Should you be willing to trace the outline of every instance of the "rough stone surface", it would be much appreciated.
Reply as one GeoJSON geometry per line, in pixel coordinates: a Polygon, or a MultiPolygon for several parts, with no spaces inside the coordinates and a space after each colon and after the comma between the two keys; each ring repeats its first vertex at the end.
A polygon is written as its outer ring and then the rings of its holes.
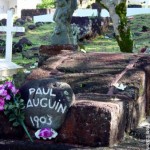
{"type": "Polygon", "coordinates": [[[124,91],[118,90],[117,91],[116,89],[115,94],[120,95],[125,95],[129,98],[134,100],[134,105],[132,115],[133,119],[132,117],[131,129],[136,128],[141,121],[145,118],[146,114],[145,115],[146,105],[146,87],[145,83],[146,79],[145,80],[146,75],[144,71],[140,69],[134,69],[127,71],[124,75],[120,80],[119,83],[122,83],[127,86],[124,91]]]}
{"type": "Polygon", "coordinates": [[[51,10],[49,9],[23,9],[21,12],[21,18],[24,19],[29,18],[29,17],[33,18],[33,16],[35,16],[49,14],[51,10]]]}
{"type": "Polygon", "coordinates": [[[25,20],[24,20],[20,18],[19,18],[15,20],[14,24],[18,26],[23,26],[25,24],[25,20]]]}
{"type": "MultiPolygon", "coordinates": [[[[149,68],[150,60],[148,55],[142,54],[125,54],[121,53],[117,54],[109,53],[82,53],[65,50],[60,50],[59,52],[46,50],[43,54],[49,56],[46,60],[42,62],[39,68],[33,70],[27,79],[31,82],[31,79],[54,78],[61,82],[66,82],[72,87],[73,91],[76,95],[76,102],[69,110],[62,126],[58,131],[58,136],[54,142],[59,143],[73,143],[74,146],[80,144],[87,148],[86,146],[92,146],[113,145],[121,141],[124,136],[124,132],[129,133],[132,131],[136,131],[137,126],[141,120],[145,119],[145,111],[148,115],[150,94],[149,89],[149,68]],[[117,83],[126,85],[126,89],[122,90],[114,86],[117,83]],[[104,118],[106,114],[107,119],[104,118]],[[46,52],[50,52],[47,55],[46,52]]],[[[129,139],[120,144],[112,148],[119,150],[122,149],[138,149],[139,147],[144,150],[145,143],[136,142],[129,139]],[[128,144],[132,141],[132,145],[128,144]]]]}
{"type": "Polygon", "coordinates": [[[11,123],[10,123],[8,119],[4,114],[3,112],[0,112],[0,121],[1,119],[0,124],[0,138],[4,138],[8,139],[12,138],[16,139],[18,138],[22,138],[24,134],[24,132],[21,126],[14,128],[11,123]]]}
{"type": "Polygon", "coordinates": [[[23,32],[16,32],[14,36],[16,37],[25,36],[25,33],[23,32]]]}
{"type": "Polygon", "coordinates": [[[55,56],[62,53],[63,50],[70,51],[75,51],[79,48],[78,47],[77,45],[73,45],[68,44],[64,45],[53,45],[47,46],[43,45],[41,46],[39,51],[40,55],[39,62],[39,66],[43,64],[42,63],[46,61],[46,59],[48,59],[50,57],[55,56]]]}
{"type": "MultiPolygon", "coordinates": [[[[126,107],[129,103],[118,98],[118,99],[111,100],[112,98],[108,96],[109,97],[105,97],[101,96],[97,101],[82,99],[77,101],[71,108],[67,116],[66,120],[61,129],[57,138],[57,140],[63,142],[76,144],[77,143],[82,145],[95,146],[111,146],[120,141],[123,140],[125,128],[127,123],[125,118],[127,117],[128,113],[126,107]]],[[[95,96],[94,94],[93,97],[95,96]]]]}
{"type": "MultiPolygon", "coordinates": [[[[71,23],[76,25],[77,26],[79,31],[77,32],[79,32],[78,35],[78,39],[80,40],[89,39],[96,36],[97,34],[100,35],[102,33],[101,28],[102,30],[101,25],[101,23],[102,19],[98,17],[88,18],[90,17],[72,17],[71,23]]],[[[107,23],[107,25],[105,24],[107,27],[108,25],[107,23]]]]}
{"type": "Polygon", "coordinates": [[[5,26],[7,21],[7,19],[2,19],[1,21],[0,19],[0,24],[3,26],[5,26]]]}
{"type": "Polygon", "coordinates": [[[36,28],[36,25],[30,25],[29,24],[28,29],[33,30],[36,28]]]}
{"type": "Polygon", "coordinates": [[[70,107],[74,101],[74,95],[72,90],[68,84],[62,82],[58,82],[54,79],[43,79],[41,80],[34,80],[27,83],[21,87],[20,91],[23,99],[25,100],[26,104],[25,114],[26,124],[31,127],[35,129],[43,128],[45,127],[49,127],[55,129],[61,128],[60,127],[64,120],[67,112],[70,107]]]}
{"type": "Polygon", "coordinates": [[[24,37],[20,39],[18,43],[21,45],[23,45],[32,46],[32,42],[30,41],[25,37],[24,37]]]}

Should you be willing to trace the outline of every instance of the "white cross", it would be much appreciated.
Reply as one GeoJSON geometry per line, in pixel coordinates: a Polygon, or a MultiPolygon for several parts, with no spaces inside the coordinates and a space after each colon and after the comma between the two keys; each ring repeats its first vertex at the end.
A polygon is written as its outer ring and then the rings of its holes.
{"type": "Polygon", "coordinates": [[[12,46],[13,32],[25,32],[25,28],[23,27],[16,27],[18,26],[14,27],[16,26],[13,27],[13,10],[8,10],[7,13],[7,25],[5,26],[0,26],[0,31],[6,32],[6,46],[5,57],[4,61],[9,62],[13,61],[12,60],[12,46]]]}

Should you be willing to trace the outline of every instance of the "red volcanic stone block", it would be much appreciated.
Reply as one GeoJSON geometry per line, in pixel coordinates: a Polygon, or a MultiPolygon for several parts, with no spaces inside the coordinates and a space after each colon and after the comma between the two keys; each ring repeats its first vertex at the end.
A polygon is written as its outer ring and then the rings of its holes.
{"type": "Polygon", "coordinates": [[[84,145],[89,146],[111,146],[117,143],[123,139],[124,135],[125,127],[125,123],[122,121],[127,122],[123,118],[124,114],[123,107],[124,106],[117,103],[105,102],[91,101],[85,100],[81,100],[79,101],[78,101],[71,107],[66,119],[59,132],[57,139],[60,142],[64,142],[68,143],[84,145]]]}
{"type": "Polygon", "coordinates": [[[15,127],[13,127],[11,122],[9,122],[9,120],[7,116],[3,114],[5,113],[1,112],[0,113],[0,121],[1,119],[0,124],[0,139],[4,138],[8,139],[12,138],[15,139],[22,138],[24,136],[24,132],[22,127],[21,126],[15,127]]]}
{"type": "Polygon", "coordinates": [[[68,50],[73,51],[77,50],[77,46],[76,45],[66,44],[64,45],[43,45],[40,47],[40,51],[39,51],[41,55],[46,55],[51,57],[52,56],[60,54],[62,50],[68,50]]]}

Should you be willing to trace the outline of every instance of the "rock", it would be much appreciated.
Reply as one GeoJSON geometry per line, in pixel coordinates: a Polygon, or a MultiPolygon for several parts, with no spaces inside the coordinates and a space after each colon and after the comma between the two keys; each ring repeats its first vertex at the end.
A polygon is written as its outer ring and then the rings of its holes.
{"type": "Polygon", "coordinates": [[[0,53],[4,54],[5,50],[5,47],[4,46],[0,46],[0,53]]]}
{"type": "Polygon", "coordinates": [[[19,40],[18,44],[23,45],[32,46],[32,42],[30,41],[25,37],[23,37],[23,38],[19,40]]]}
{"type": "Polygon", "coordinates": [[[25,33],[23,32],[16,32],[14,36],[16,37],[25,36],[25,33]]]}
{"type": "Polygon", "coordinates": [[[115,144],[116,144],[123,139],[124,135],[126,120],[124,120],[126,115],[126,111],[124,111],[123,106],[121,103],[114,103],[109,101],[105,102],[101,102],[89,100],[80,100],[73,104],[73,105],[69,111],[66,119],[59,132],[57,139],[59,142],[68,143],[87,146],[111,146],[115,144]]]}
{"type": "Polygon", "coordinates": [[[34,129],[38,129],[46,127],[48,127],[52,128],[56,130],[56,129],[60,128],[66,116],[68,110],[74,101],[74,95],[72,90],[68,84],[62,82],[58,82],[54,79],[50,78],[52,79],[48,79],[36,80],[30,81],[21,87],[20,91],[23,99],[25,100],[26,104],[25,116],[26,124],[34,129]]]}
{"type": "Polygon", "coordinates": [[[26,16],[25,19],[25,21],[30,22],[34,21],[33,20],[31,16],[26,16]]]}
{"type": "Polygon", "coordinates": [[[0,39],[0,46],[5,46],[5,44],[6,44],[4,40],[0,39]]]}
{"type": "Polygon", "coordinates": [[[33,30],[37,27],[34,25],[30,25],[29,24],[28,29],[33,30]]]}
{"type": "Polygon", "coordinates": [[[13,45],[12,49],[13,53],[20,52],[22,52],[23,48],[23,45],[18,42],[19,43],[13,43],[13,45]]]}
{"type": "Polygon", "coordinates": [[[74,24],[76,24],[78,28],[79,32],[78,34],[78,38],[79,40],[88,39],[92,36],[92,23],[90,19],[88,18],[90,17],[72,17],[71,23],[74,24]]]}
{"type": "MultiPolygon", "coordinates": [[[[147,137],[146,132],[146,127],[141,128],[143,127],[139,127],[135,129],[130,132],[130,136],[134,136],[133,137],[138,139],[142,139],[146,140],[146,135],[147,137]]],[[[147,126],[147,128],[148,128],[148,127],[147,126]]]]}
{"type": "Polygon", "coordinates": [[[27,46],[32,46],[32,42],[30,41],[25,37],[24,37],[17,42],[18,43],[13,43],[13,52],[22,52],[24,47],[27,46]]]}
{"type": "Polygon", "coordinates": [[[39,58],[40,56],[39,61],[39,65],[41,65],[44,61],[50,57],[52,57],[62,53],[63,50],[65,50],[69,52],[70,50],[70,52],[75,51],[79,48],[78,47],[77,45],[65,44],[63,45],[52,45],[46,46],[48,45],[43,45],[40,47],[39,54],[39,58]]]}
{"type": "Polygon", "coordinates": [[[0,124],[0,137],[2,138],[11,139],[11,138],[15,139],[23,137],[24,133],[23,128],[21,126],[15,127],[12,126],[12,125],[8,120],[7,116],[4,115],[3,112],[0,112],[0,121],[1,119],[0,124]]]}
{"type": "Polygon", "coordinates": [[[43,25],[45,23],[41,22],[36,22],[35,25],[37,27],[39,27],[43,25]]]}
{"type": "Polygon", "coordinates": [[[18,20],[15,20],[14,24],[17,26],[23,26],[25,24],[25,20],[24,20],[20,18],[16,19],[18,20]]]}
{"type": "Polygon", "coordinates": [[[100,35],[108,30],[108,29],[110,22],[110,17],[101,18],[99,17],[91,17],[93,18],[85,17],[72,17],[71,23],[76,25],[77,26],[79,31],[78,35],[78,39],[82,41],[82,40],[87,39],[89,39],[96,36],[97,34],[100,35]]]}
{"type": "Polygon", "coordinates": [[[147,32],[149,29],[147,26],[142,26],[142,32],[147,32]]]}
{"type": "Polygon", "coordinates": [[[7,19],[3,19],[1,20],[0,21],[0,26],[6,26],[7,19]]]}
{"type": "Polygon", "coordinates": [[[128,8],[142,8],[142,5],[138,4],[130,4],[129,3],[128,8]]]}

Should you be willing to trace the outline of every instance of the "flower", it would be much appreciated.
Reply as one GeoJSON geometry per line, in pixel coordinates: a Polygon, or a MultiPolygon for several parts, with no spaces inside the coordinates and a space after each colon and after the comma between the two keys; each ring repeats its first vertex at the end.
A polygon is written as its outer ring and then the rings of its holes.
{"type": "Polygon", "coordinates": [[[20,91],[17,89],[16,88],[11,81],[7,81],[7,83],[6,81],[4,85],[7,90],[9,90],[15,95],[20,91]]]}
{"type": "Polygon", "coordinates": [[[5,90],[5,86],[4,85],[0,85],[0,96],[5,97],[7,94],[7,90],[5,90]]]}
{"type": "Polygon", "coordinates": [[[58,134],[56,131],[51,128],[41,128],[43,129],[39,129],[35,134],[36,138],[40,139],[41,138],[45,139],[43,140],[55,138],[58,134]]]}
{"type": "Polygon", "coordinates": [[[8,81],[6,82],[2,85],[0,85],[0,97],[2,97],[6,100],[10,100],[12,95],[13,97],[17,94],[19,90],[15,88],[15,87],[11,81],[8,81]]]}
{"type": "Polygon", "coordinates": [[[48,138],[49,137],[53,135],[53,133],[51,129],[47,128],[44,128],[40,130],[39,136],[42,137],[48,138]]]}
{"type": "Polygon", "coordinates": [[[0,111],[5,109],[4,108],[5,103],[4,98],[0,97],[0,111]]]}
{"type": "Polygon", "coordinates": [[[24,101],[22,98],[21,100],[18,92],[20,91],[14,86],[14,84],[10,81],[5,82],[4,84],[0,85],[0,111],[4,111],[4,114],[8,116],[9,121],[13,122],[12,125],[16,127],[16,126],[21,125],[24,129],[30,140],[33,142],[32,138],[29,133],[25,125],[24,120],[25,119],[24,114],[24,107],[25,109],[24,101]]]}

